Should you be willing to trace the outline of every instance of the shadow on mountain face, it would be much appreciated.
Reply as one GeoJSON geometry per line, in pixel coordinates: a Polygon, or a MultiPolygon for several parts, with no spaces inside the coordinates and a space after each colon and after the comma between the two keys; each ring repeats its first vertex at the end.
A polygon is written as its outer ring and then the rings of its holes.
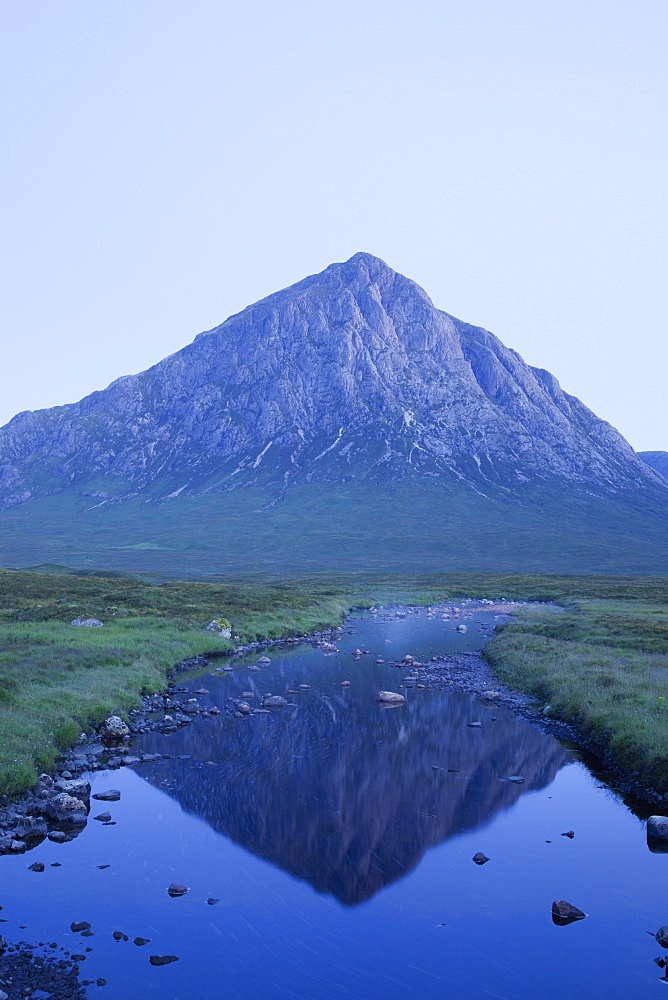
{"type": "MultiPolygon", "coordinates": [[[[409,703],[394,710],[378,708],[370,684],[368,692],[337,690],[334,694],[311,691],[299,697],[299,706],[245,719],[222,717],[189,727],[170,738],[169,751],[193,755],[191,760],[173,759],[140,771],[144,778],[172,795],[186,810],[249,851],[348,905],[359,904],[415,868],[427,849],[451,837],[488,824],[499,811],[511,807],[523,793],[549,785],[568,758],[561,745],[500,709],[490,712],[469,696],[408,690],[409,703]],[[511,776],[523,776],[523,784],[500,780],[511,776]],[[469,722],[481,720],[482,728],[470,728],[469,722]]],[[[142,740],[142,749],[166,750],[165,738],[154,734],[142,740]]]]}

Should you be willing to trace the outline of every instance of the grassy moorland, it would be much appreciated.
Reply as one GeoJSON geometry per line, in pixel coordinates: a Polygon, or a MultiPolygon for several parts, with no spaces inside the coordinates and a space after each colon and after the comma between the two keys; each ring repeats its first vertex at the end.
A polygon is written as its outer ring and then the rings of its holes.
{"type": "Polygon", "coordinates": [[[562,607],[522,608],[514,620],[501,627],[484,651],[498,678],[508,685],[526,691],[550,705],[550,715],[573,723],[592,740],[594,746],[611,750],[618,762],[631,771],[641,772],[643,783],[668,792],[668,604],[661,585],[634,599],[564,598],[562,607]]]}
{"type": "MultiPolygon", "coordinates": [[[[40,571],[0,571],[0,791],[11,792],[30,786],[39,771],[52,766],[60,750],[74,742],[80,733],[113,712],[127,713],[143,693],[163,688],[169,669],[182,659],[226,644],[203,628],[211,618],[226,616],[242,641],[302,634],[338,621],[349,608],[377,603],[430,603],[446,597],[473,596],[559,602],[566,610],[542,608],[532,617],[523,616],[490,644],[490,656],[499,674],[513,684],[549,699],[559,713],[579,716],[589,726],[585,697],[595,664],[573,659],[572,668],[557,670],[567,656],[583,656],[581,646],[594,651],[590,656],[607,662],[593,688],[624,714],[634,699],[614,696],[622,684],[638,688],[648,700],[636,711],[646,715],[647,726],[640,731],[632,718],[628,728],[637,733],[636,750],[626,760],[640,761],[660,776],[660,760],[668,773],[668,747],[663,747],[658,704],[666,695],[668,580],[633,577],[590,577],[465,573],[401,575],[375,573],[286,578],[262,577],[191,582],[168,580],[156,583],[116,574],[66,573],[61,568],[44,566],[40,571]],[[569,700],[561,697],[547,665],[564,682],[580,671],[588,682],[569,700]],[[68,623],[83,612],[104,621],[104,629],[76,629],[68,623]]],[[[613,728],[602,716],[600,732],[613,728]]],[[[623,723],[610,715],[620,733],[623,723]]]]}
{"type": "MultiPolygon", "coordinates": [[[[668,574],[668,509],[665,490],[621,491],[563,489],[563,483],[515,483],[511,489],[483,481],[475,491],[468,482],[443,478],[396,482],[298,483],[284,492],[260,486],[222,492],[183,493],[166,501],[164,494],[184,488],[184,479],[175,479],[153,496],[143,493],[120,500],[83,496],[81,485],[0,509],[2,564],[17,569],[48,560],[72,567],[97,568],[142,574],[150,572],[184,580],[218,573],[236,575],[260,572],[299,576],[324,573],[395,573],[479,571],[483,572],[668,574]]],[[[120,493],[134,489],[101,477],[85,487],[120,493]]]]}

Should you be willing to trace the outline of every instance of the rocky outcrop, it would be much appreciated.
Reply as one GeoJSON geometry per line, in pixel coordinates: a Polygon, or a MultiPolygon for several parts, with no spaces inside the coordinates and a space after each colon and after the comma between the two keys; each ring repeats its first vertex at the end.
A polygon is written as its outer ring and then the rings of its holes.
{"type": "Polygon", "coordinates": [[[21,413],[0,430],[0,503],[8,505],[75,486],[100,505],[145,489],[166,499],[185,493],[225,491],[248,483],[285,485],[301,479],[331,481],[444,477],[512,484],[555,477],[575,483],[633,486],[664,482],[641,460],[617,431],[564,391],[550,373],[530,366],[492,334],[439,311],[420,287],[367,253],[361,253],[254,304],[142,374],[124,377],[72,405],[21,413]]]}

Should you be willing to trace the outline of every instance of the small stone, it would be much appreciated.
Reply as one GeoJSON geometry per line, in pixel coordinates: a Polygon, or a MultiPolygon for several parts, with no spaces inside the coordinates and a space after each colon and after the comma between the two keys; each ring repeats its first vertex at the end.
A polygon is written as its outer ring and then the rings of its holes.
{"type": "Polygon", "coordinates": [[[472,859],[476,865],[480,866],[486,864],[490,859],[481,852],[477,852],[472,859]]]}
{"type": "Polygon", "coordinates": [[[284,697],[277,695],[270,695],[263,698],[262,704],[264,708],[279,708],[286,707],[288,703],[284,697]]]}
{"type": "Polygon", "coordinates": [[[655,939],[660,946],[664,948],[668,949],[668,925],[664,925],[655,933],[655,939]]]}
{"type": "Polygon", "coordinates": [[[152,966],[161,966],[169,964],[179,960],[178,956],[168,955],[151,955],[149,961],[152,966]]]}
{"type": "Polygon", "coordinates": [[[36,862],[30,865],[28,870],[36,872],[44,872],[45,868],[44,864],[40,862],[36,862]]]}
{"type": "Polygon", "coordinates": [[[111,814],[108,812],[104,812],[94,817],[94,821],[95,820],[105,823],[111,821],[111,814]]]}
{"type": "Polygon", "coordinates": [[[473,721],[475,722],[470,722],[468,723],[468,727],[473,728],[482,728],[482,723],[477,721],[473,721]]]}
{"type": "Polygon", "coordinates": [[[189,887],[182,884],[172,882],[168,887],[167,892],[172,898],[184,895],[189,891],[189,887]]]}
{"type": "Polygon", "coordinates": [[[257,663],[261,665],[267,665],[271,663],[271,659],[267,656],[263,656],[258,658],[257,663]]]}
{"type": "Polygon", "coordinates": [[[573,839],[575,835],[574,831],[569,831],[562,833],[561,836],[566,837],[570,839],[573,839]]]}
{"type": "Polygon", "coordinates": [[[351,682],[347,680],[343,680],[345,681],[340,682],[340,686],[344,688],[348,688],[351,686],[351,682]]]}
{"type": "Polygon", "coordinates": [[[96,980],[96,985],[99,987],[106,985],[107,985],[107,980],[101,977],[96,980]]]}
{"type": "Polygon", "coordinates": [[[213,905],[217,904],[220,900],[217,898],[209,897],[206,901],[208,905],[213,905]]]}
{"type": "Polygon", "coordinates": [[[70,930],[75,933],[91,929],[91,924],[86,921],[75,921],[70,924],[70,930]]]}
{"type": "Polygon", "coordinates": [[[653,815],[648,818],[646,830],[647,844],[650,850],[654,853],[668,853],[668,817],[659,815],[653,815]]]}
{"type": "Polygon", "coordinates": [[[112,933],[113,939],[119,942],[122,941],[129,941],[128,935],[123,932],[119,931],[115,931],[112,933]]]}
{"type": "Polygon", "coordinates": [[[96,800],[105,801],[118,801],[121,797],[121,791],[114,789],[109,789],[109,790],[93,794],[92,798],[96,800]]]}
{"type": "Polygon", "coordinates": [[[133,943],[138,946],[143,946],[150,942],[151,939],[147,939],[140,937],[135,937],[137,938],[133,939],[133,943]]]}
{"type": "Polygon", "coordinates": [[[585,913],[573,905],[563,900],[557,900],[552,903],[552,910],[553,920],[558,923],[569,923],[575,920],[583,919],[586,915],[585,913]]]}
{"type": "Polygon", "coordinates": [[[406,701],[405,697],[400,693],[388,691],[379,691],[376,697],[376,700],[384,704],[402,705],[406,701]]]}

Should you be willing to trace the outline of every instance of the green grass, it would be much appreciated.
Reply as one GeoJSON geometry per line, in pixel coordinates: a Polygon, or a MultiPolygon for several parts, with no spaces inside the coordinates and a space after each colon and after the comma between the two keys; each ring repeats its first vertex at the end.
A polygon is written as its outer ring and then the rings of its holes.
{"type": "Polygon", "coordinates": [[[568,599],[564,608],[523,609],[515,620],[502,627],[486,647],[485,655],[499,679],[508,685],[532,694],[551,706],[550,715],[574,723],[600,747],[611,749],[619,763],[630,770],[642,773],[643,781],[661,791],[668,791],[668,608],[664,596],[661,600],[627,599],[568,599]]]}
{"type": "Polygon", "coordinates": [[[40,771],[52,768],[59,751],[75,742],[81,733],[114,712],[125,713],[138,702],[139,694],[162,690],[169,667],[184,658],[202,652],[202,634],[187,624],[154,619],[129,617],[101,628],[76,628],[60,621],[10,623],[0,628],[0,790],[14,793],[32,784],[40,771]]]}
{"type": "MultiPolygon", "coordinates": [[[[580,654],[584,645],[594,660],[603,658],[602,674],[616,676],[609,658],[622,656],[624,664],[652,662],[652,668],[639,686],[654,704],[657,725],[661,718],[658,702],[664,695],[665,658],[668,653],[668,580],[663,578],[454,573],[409,574],[369,573],[281,577],[256,575],[203,582],[169,580],[154,582],[113,573],[97,574],[87,569],[73,575],[54,564],[35,571],[0,571],[0,791],[15,792],[32,784],[39,771],[51,767],[60,749],[76,741],[80,733],[113,712],[123,714],[138,703],[141,693],[163,689],[169,669],[185,658],[226,644],[203,628],[212,618],[227,617],[243,641],[304,634],[338,622],[351,607],[385,603],[431,603],[443,598],[469,596],[567,602],[565,610],[541,609],[532,617],[524,617],[491,643],[499,667],[511,682],[547,698],[546,665],[553,660],[556,671],[566,654],[580,654]],[[68,622],[83,613],[95,615],[105,623],[102,629],[74,628],[68,622]],[[513,665],[522,662],[525,678],[512,680],[513,665]]],[[[578,691],[574,688],[561,709],[576,715],[578,691]]],[[[615,692],[608,681],[593,681],[594,688],[610,697],[615,692]]],[[[567,678],[581,670],[575,659],[563,672],[567,678]]],[[[668,771],[668,750],[657,748],[655,758],[662,756],[668,771]]],[[[586,676],[597,667],[586,661],[586,676]]],[[[632,703],[627,695],[616,706],[632,703]]],[[[612,725],[602,719],[599,729],[612,725]]]]}
{"type": "Polygon", "coordinates": [[[115,571],[157,573],[182,579],[220,574],[350,572],[368,571],[405,573],[473,570],[483,572],[668,574],[668,507],[665,491],[610,492],[559,488],[556,484],[515,484],[512,490],[481,483],[478,490],[461,481],[419,479],[413,482],[298,483],[279,496],[267,488],[247,487],[223,493],[182,494],[166,502],[143,495],[112,503],[81,496],[80,486],[0,510],[0,564],[16,568],[47,561],[74,567],[104,566],[115,571]]]}

